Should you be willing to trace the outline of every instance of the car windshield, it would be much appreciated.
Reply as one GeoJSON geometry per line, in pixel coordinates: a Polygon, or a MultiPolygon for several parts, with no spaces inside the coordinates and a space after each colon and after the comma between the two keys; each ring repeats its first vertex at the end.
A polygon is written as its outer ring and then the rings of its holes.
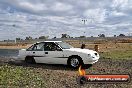
{"type": "Polygon", "coordinates": [[[57,42],[59,46],[63,49],[69,49],[74,47],[68,44],[69,43],[61,42],[57,42]]]}

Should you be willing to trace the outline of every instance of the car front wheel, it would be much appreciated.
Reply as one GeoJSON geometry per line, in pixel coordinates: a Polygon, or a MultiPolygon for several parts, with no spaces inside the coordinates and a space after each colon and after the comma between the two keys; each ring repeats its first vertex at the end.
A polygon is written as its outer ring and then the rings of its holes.
{"type": "Polygon", "coordinates": [[[82,62],[81,58],[76,56],[77,57],[71,57],[68,62],[71,67],[76,68],[77,68],[81,65],[83,65],[83,60],[82,62]]]}

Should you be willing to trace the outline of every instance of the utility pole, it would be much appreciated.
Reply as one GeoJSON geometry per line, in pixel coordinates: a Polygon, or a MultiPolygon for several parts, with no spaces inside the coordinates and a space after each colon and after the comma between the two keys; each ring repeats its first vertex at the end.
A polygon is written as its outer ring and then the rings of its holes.
{"type": "Polygon", "coordinates": [[[15,43],[16,45],[17,41],[15,38],[15,43]]]}
{"type": "MultiPolygon", "coordinates": [[[[85,28],[87,20],[88,19],[82,19],[82,21],[84,25],[85,28]]],[[[85,30],[84,32],[84,37],[85,35],[85,30]]]]}

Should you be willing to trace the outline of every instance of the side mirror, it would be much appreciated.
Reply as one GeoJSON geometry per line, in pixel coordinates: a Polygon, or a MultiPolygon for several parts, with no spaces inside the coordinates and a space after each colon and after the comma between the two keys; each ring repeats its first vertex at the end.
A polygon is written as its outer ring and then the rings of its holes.
{"type": "Polygon", "coordinates": [[[55,49],[58,51],[62,51],[62,49],[58,47],[55,49]]]}

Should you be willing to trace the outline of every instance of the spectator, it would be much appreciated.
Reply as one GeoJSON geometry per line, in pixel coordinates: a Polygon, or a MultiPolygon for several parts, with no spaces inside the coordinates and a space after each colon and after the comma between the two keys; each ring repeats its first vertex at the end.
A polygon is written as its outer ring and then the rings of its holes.
{"type": "Polygon", "coordinates": [[[85,44],[82,44],[81,47],[81,49],[84,49],[85,48],[85,44]]]}

